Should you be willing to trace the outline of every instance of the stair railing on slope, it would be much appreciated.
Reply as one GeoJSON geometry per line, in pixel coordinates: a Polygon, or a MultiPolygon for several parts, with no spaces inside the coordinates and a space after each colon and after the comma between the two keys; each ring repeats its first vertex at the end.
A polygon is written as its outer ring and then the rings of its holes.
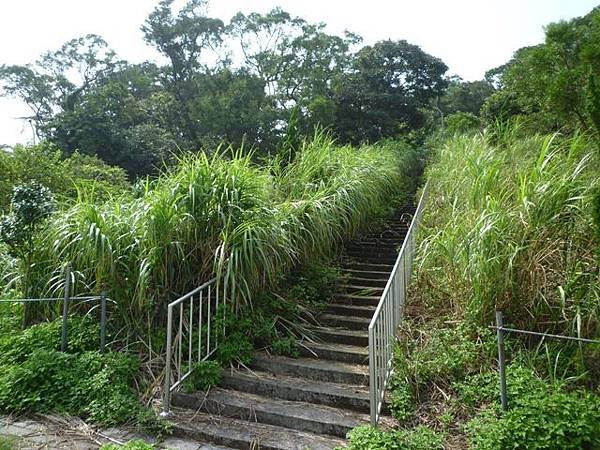
{"type": "MultiPolygon", "coordinates": [[[[172,394],[183,384],[193,371],[195,364],[207,360],[217,349],[218,341],[223,332],[215,327],[223,327],[216,318],[219,307],[225,305],[225,296],[220,294],[215,277],[209,281],[194,289],[168,305],[166,357],[162,415],[168,415],[170,411],[172,394]]],[[[223,314],[226,308],[222,308],[223,314]]]]}
{"type": "Polygon", "coordinates": [[[419,202],[389,279],[368,328],[369,344],[370,403],[371,423],[375,426],[379,419],[388,380],[392,371],[393,353],[396,340],[396,331],[402,319],[405,301],[411,278],[413,260],[415,252],[416,238],[428,192],[428,183],[423,188],[419,202]]]}

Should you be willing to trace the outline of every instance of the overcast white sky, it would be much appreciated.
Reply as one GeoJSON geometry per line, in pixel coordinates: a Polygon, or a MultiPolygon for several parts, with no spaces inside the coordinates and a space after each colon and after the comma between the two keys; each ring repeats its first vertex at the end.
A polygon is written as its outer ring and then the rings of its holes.
{"type": "MultiPolygon", "coordinates": [[[[340,33],[347,29],[361,35],[368,44],[384,39],[405,39],[420,46],[423,50],[442,59],[450,68],[450,72],[469,80],[481,79],[485,71],[506,62],[516,49],[543,41],[543,26],[551,22],[583,15],[599,4],[597,0],[372,0],[366,1],[340,0],[211,0],[209,14],[227,21],[237,12],[265,12],[277,6],[312,22],[326,22],[330,33],[340,33]]],[[[144,44],[139,27],[159,0],[0,0],[0,64],[23,64],[33,61],[43,52],[57,48],[69,39],[90,33],[98,34],[104,37],[121,58],[134,62],[157,58],[155,51],[144,44]]],[[[0,97],[0,145],[29,141],[32,131],[17,117],[29,114],[28,109],[18,101],[0,97]]]]}

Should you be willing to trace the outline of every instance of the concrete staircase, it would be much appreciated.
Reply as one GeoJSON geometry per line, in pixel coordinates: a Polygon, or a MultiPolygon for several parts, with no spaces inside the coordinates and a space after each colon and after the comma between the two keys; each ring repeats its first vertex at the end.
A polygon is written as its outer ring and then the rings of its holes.
{"type": "Polygon", "coordinates": [[[175,431],[188,437],[240,449],[283,450],[328,450],[345,444],[346,433],[356,426],[369,423],[368,326],[386,284],[407,231],[414,208],[404,208],[383,225],[346,244],[340,264],[343,269],[343,276],[334,300],[320,317],[320,325],[312,328],[314,338],[301,343],[301,357],[296,359],[257,352],[249,369],[231,369],[226,371],[218,388],[191,394],[175,393],[172,404],[177,407],[175,417],[175,431]]]}

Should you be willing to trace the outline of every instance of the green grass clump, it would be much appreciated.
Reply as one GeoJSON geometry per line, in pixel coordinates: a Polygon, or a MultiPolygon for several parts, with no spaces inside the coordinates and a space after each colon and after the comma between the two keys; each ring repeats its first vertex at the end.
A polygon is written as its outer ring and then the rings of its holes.
{"type": "Polygon", "coordinates": [[[502,134],[502,139],[491,139],[492,134],[453,137],[442,145],[436,159],[427,171],[431,190],[424,218],[418,289],[424,296],[423,301],[428,307],[453,313],[472,322],[484,325],[492,321],[494,308],[502,309],[508,322],[525,328],[592,336],[598,332],[600,295],[593,214],[594,196],[600,186],[600,160],[595,144],[583,134],[568,138],[560,136],[519,136],[515,130],[507,129],[502,134]]]}
{"type": "Polygon", "coordinates": [[[438,433],[427,427],[418,427],[412,430],[395,430],[386,432],[371,426],[363,426],[353,429],[349,434],[349,443],[347,448],[350,450],[440,450],[444,449],[444,439],[442,434],[438,433]]]}
{"type": "Polygon", "coordinates": [[[71,261],[76,272],[75,292],[97,292],[107,287],[113,301],[112,320],[128,326],[128,330],[148,331],[152,325],[163,325],[166,303],[217,274],[221,282],[220,287],[236,310],[250,309],[258,293],[272,289],[284,274],[308,261],[335,252],[343,238],[351,235],[368,222],[373,213],[385,207],[414,183],[412,176],[417,163],[415,153],[398,144],[389,143],[358,148],[336,146],[326,135],[319,135],[303,144],[292,162],[283,168],[277,165],[262,167],[255,165],[251,157],[237,152],[217,152],[210,156],[204,153],[182,157],[176,167],[166,172],[153,182],[148,182],[138,198],[116,198],[104,203],[96,203],[82,198],[68,210],[54,217],[37,237],[29,279],[29,291],[41,295],[61,293],[62,285],[61,269],[65,261],[71,261]]]}

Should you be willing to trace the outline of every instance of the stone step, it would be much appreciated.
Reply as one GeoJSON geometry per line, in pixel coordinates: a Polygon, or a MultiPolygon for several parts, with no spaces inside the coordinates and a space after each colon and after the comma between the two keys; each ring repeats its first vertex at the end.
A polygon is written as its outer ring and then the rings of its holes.
{"type": "Polygon", "coordinates": [[[381,296],[379,295],[372,296],[368,296],[346,293],[339,293],[334,295],[334,303],[344,304],[348,305],[365,306],[377,306],[380,300],[381,296]]]}
{"type": "Polygon", "coordinates": [[[174,433],[179,436],[213,443],[243,450],[257,449],[266,450],[331,450],[337,447],[345,445],[345,441],[339,438],[314,434],[277,426],[190,411],[176,407],[171,421],[174,433]]]}
{"type": "Polygon", "coordinates": [[[279,426],[307,432],[344,438],[352,428],[369,423],[369,415],[350,410],[303,402],[298,402],[261,396],[244,392],[219,388],[213,388],[208,393],[200,392],[191,394],[177,393],[173,396],[173,405],[194,410],[200,410],[207,413],[271,425],[279,426]]]}
{"type": "Polygon", "coordinates": [[[326,314],[322,314],[319,318],[320,322],[325,325],[333,327],[342,327],[351,330],[362,330],[367,331],[371,320],[370,318],[362,317],[353,317],[340,315],[326,314]]]}
{"type": "Polygon", "coordinates": [[[369,248],[373,247],[392,248],[398,248],[403,244],[403,239],[399,237],[387,238],[381,238],[375,237],[373,238],[364,238],[358,241],[352,241],[347,243],[345,247],[350,247],[355,246],[369,248]]]}
{"type": "Polygon", "coordinates": [[[368,364],[368,348],[364,347],[340,344],[336,344],[304,341],[299,344],[299,350],[302,356],[327,360],[331,360],[348,363],[357,364],[368,364]]]}
{"type": "Polygon", "coordinates": [[[366,347],[368,346],[368,333],[364,331],[348,330],[337,328],[333,328],[321,326],[322,327],[314,327],[311,329],[322,341],[330,343],[338,343],[346,345],[352,345],[366,347]]]}
{"type": "Polygon", "coordinates": [[[353,247],[346,247],[343,255],[349,256],[355,258],[360,258],[361,260],[365,258],[379,258],[387,260],[390,259],[394,261],[398,255],[398,251],[396,249],[389,247],[361,247],[355,246],[353,247]]]}
{"type": "Polygon", "coordinates": [[[347,284],[357,286],[373,287],[384,288],[388,281],[389,277],[386,276],[382,278],[364,278],[357,276],[353,275],[344,279],[344,284],[347,284]]]}
{"type": "Polygon", "coordinates": [[[333,303],[327,306],[326,312],[330,314],[352,317],[358,317],[371,318],[376,310],[376,306],[362,306],[342,304],[337,303],[333,303]]]}
{"type": "Polygon", "coordinates": [[[393,270],[394,264],[385,263],[379,262],[366,262],[354,259],[344,258],[340,264],[343,269],[346,269],[362,271],[369,271],[386,272],[389,274],[393,270]]]}
{"type": "Polygon", "coordinates": [[[368,279],[387,280],[392,272],[388,271],[363,270],[358,269],[346,268],[348,269],[343,269],[343,273],[350,279],[356,278],[359,279],[368,279]]]}
{"type": "Polygon", "coordinates": [[[381,296],[383,293],[385,285],[381,287],[359,285],[347,283],[338,285],[338,292],[356,295],[371,296],[381,296]]]}
{"type": "Polygon", "coordinates": [[[277,375],[284,375],[309,379],[315,381],[325,381],[343,384],[368,385],[368,381],[369,375],[368,370],[365,366],[332,361],[320,360],[312,358],[290,358],[282,356],[268,355],[264,353],[256,353],[250,366],[252,368],[273,373],[277,375]]]}
{"type": "Polygon", "coordinates": [[[369,387],[361,385],[338,384],[331,382],[317,381],[283,375],[275,375],[271,373],[257,370],[250,371],[244,370],[229,369],[224,372],[219,385],[224,388],[265,396],[287,400],[317,404],[349,409],[366,413],[369,413],[369,387]]]}

